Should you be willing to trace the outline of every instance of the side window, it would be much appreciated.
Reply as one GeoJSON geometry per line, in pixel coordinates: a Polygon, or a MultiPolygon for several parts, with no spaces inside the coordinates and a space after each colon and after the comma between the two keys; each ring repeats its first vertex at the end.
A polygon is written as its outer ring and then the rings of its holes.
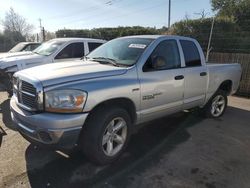
{"type": "Polygon", "coordinates": [[[26,45],[21,51],[31,51],[31,46],[30,45],[26,45]]]}
{"type": "Polygon", "coordinates": [[[183,50],[185,61],[186,67],[199,66],[201,66],[201,61],[200,54],[197,48],[197,47],[194,42],[185,40],[180,40],[181,45],[183,50]]]}
{"type": "Polygon", "coordinates": [[[93,51],[93,50],[102,45],[102,43],[92,42],[88,42],[89,52],[93,51]]]}
{"type": "Polygon", "coordinates": [[[80,42],[76,43],[72,43],[67,46],[60,52],[59,52],[55,58],[55,59],[59,59],[74,58],[79,58],[84,56],[84,44],[80,42]]]}
{"type": "Polygon", "coordinates": [[[41,45],[39,44],[31,44],[30,50],[32,51],[38,47],[39,46],[41,45]]]}
{"type": "Polygon", "coordinates": [[[143,68],[143,71],[150,71],[161,70],[172,69],[181,67],[181,63],[180,58],[178,46],[175,40],[166,40],[161,42],[160,42],[148,59],[143,68]]]}

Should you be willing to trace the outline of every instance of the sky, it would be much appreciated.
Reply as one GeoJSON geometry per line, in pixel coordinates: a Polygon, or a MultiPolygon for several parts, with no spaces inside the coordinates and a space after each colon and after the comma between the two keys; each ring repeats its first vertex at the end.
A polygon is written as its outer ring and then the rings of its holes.
{"type": "MultiPolygon", "coordinates": [[[[46,30],[53,32],[63,28],[72,29],[87,29],[103,27],[132,26],[146,26],[159,28],[168,24],[168,0],[45,0],[41,1],[29,0],[0,0],[0,19],[3,20],[6,12],[12,7],[14,11],[26,18],[27,22],[34,25],[34,33],[39,32],[39,17],[42,21],[42,26],[44,26],[46,30]]],[[[212,16],[214,14],[211,10],[210,0],[171,0],[172,4],[171,9],[171,24],[184,18],[187,16],[192,19],[200,17],[199,13],[204,9],[208,16],[212,16]]],[[[4,29],[3,28],[0,22],[0,30],[4,29]]]]}

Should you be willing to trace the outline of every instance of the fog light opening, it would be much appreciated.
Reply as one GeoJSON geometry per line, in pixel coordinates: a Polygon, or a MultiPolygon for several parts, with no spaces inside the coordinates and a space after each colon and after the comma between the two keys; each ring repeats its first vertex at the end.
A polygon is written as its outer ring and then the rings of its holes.
{"type": "Polygon", "coordinates": [[[42,131],[41,130],[38,134],[42,141],[47,142],[51,142],[52,140],[52,139],[48,132],[42,131]]]}

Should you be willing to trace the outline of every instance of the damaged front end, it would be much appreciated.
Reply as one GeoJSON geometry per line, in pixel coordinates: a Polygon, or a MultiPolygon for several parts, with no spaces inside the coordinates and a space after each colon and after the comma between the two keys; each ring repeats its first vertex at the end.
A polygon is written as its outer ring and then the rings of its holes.
{"type": "Polygon", "coordinates": [[[13,92],[13,90],[12,81],[14,72],[10,72],[9,68],[1,69],[0,67],[0,85],[1,83],[4,87],[4,89],[8,92],[9,96],[12,96],[13,92]]]}

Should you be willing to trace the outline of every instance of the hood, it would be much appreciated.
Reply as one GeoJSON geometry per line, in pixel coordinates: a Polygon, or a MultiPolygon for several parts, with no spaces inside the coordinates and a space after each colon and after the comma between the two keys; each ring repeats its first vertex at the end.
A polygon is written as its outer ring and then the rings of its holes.
{"type": "Polygon", "coordinates": [[[16,55],[3,58],[0,58],[0,69],[3,69],[15,66],[16,65],[20,64],[24,62],[28,64],[29,63],[38,63],[43,61],[44,60],[44,56],[32,53],[18,54],[14,53],[12,54],[16,54],[16,55]]]}
{"type": "Polygon", "coordinates": [[[42,84],[44,87],[63,83],[68,82],[80,80],[84,80],[97,78],[111,76],[120,75],[126,73],[127,70],[126,67],[117,67],[109,65],[104,65],[97,62],[90,61],[76,60],[76,61],[56,63],[39,66],[23,70],[18,72],[17,75],[21,75],[27,77],[31,76],[32,77],[37,79],[42,82],[42,84]]]}
{"type": "Polygon", "coordinates": [[[15,57],[20,56],[33,54],[33,53],[29,51],[30,52],[12,52],[0,53],[0,59],[4,58],[15,57]]]}

